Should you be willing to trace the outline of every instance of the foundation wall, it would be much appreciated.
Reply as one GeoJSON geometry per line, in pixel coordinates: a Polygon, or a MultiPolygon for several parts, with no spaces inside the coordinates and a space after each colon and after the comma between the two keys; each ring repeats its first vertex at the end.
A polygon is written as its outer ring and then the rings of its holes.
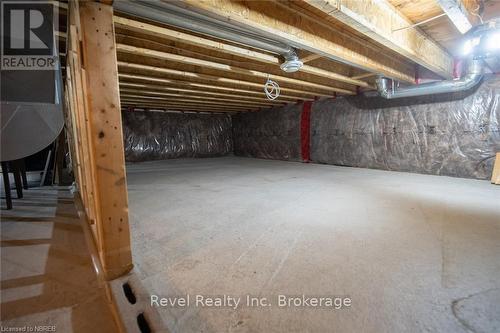
{"type": "Polygon", "coordinates": [[[209,157],[222,156],[232,152],[233,148],[231,119],[229,115],[186,114],[153,112],[126,111],[122,113],[125,147],[125,160],[134,162],[152,160],[186,157],[209,157]]]}
{"type": "MultiPolygon", "coordinates": [[[[475,90],[461,93],[394,100],[386,100],[382,98],[360,96],[320,100],[313,103],[311,115],[310,141],[311,161],[318,163],[430,174],[483,179],[491,177],[495,153],[500,151],[500,77],[489,77],[475,90]]],[[[236,155],[285,160],[300,160],[301,122],[302,103],[291,107],[276,108],[253,114],[242,114],[233,116],[234,151],[236,155]]]]}

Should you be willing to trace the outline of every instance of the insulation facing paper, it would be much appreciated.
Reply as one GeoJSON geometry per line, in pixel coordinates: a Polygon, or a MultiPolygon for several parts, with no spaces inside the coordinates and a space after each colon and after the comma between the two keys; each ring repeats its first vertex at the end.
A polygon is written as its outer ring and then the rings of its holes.
{"type": "Polygon", "coordinates": [[[126,111],[122,113],[125,155],[126,160],[134,162],[152,160],[186,157],[208,157],[225,155],[232,152],[232,136],[231,117],[227,115],[213,114],[215,115],[185,113],[187,114],[159,112],[126,111]]]}
{"type": "MultiPolygon", "coordinates": [[[[460,93],[391,100],[375,97],[360,96],[320,100],[313,103],[311,115],[310,148],[312,162],[339,165],[482,179],[490,178],[495,154],[500,151],[500,77],[489,77],[476,90],[460,93]]],[[[302,104],[248,114],[233,116],[233,135],[236,155],[289,160],[297,160],[300,155],[300,112],[302,104]]]]}

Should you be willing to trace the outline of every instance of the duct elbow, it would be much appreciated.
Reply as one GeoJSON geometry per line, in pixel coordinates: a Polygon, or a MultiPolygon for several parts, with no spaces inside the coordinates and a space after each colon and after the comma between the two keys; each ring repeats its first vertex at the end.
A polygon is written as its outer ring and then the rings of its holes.
{"type": "Polygon", "coordinates": [[[473,60],[470,65],[468,70],[468,74],[457,80],[447,80],[422,84],[409,87],[399,88],[396,89],[389,84],[389,79],[380,77],[376,82],[378,94],[382,97],[388,99],[410,97],[447,93],[451,93],[465,91],[473,88],[482,81],[483,73],[483,66],[481,61],[473,60]]]}

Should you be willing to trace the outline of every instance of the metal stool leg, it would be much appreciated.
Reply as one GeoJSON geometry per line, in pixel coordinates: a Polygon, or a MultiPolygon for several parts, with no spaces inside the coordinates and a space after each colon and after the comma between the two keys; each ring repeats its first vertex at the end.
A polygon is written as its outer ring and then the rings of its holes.
{"type": "Polygon", "coordinates": [[[26,191],[29,187],[28,186],[28,184],[26,172],[26,168],[25,161],[26,160],[23,159],[19,160],[19,167],[20,169],[23,186],[23,187],[26,191]]]}
{"type": "Polygon", "coordinates": [[[15,183],[17,195],[18,200],[19,199],[23,198],[23,190],[20,171],[18,161],[14,161],[10,163],[12,167],[12,171],[14,176],[15,183]]]}
{"type": "Polygon", "coordinates": [[[2,171],[4,186],[5,190],[6,204],[8,210],[12,209],[12,202],[10,184],[8,170],[8,163],[6,162],[1,162],[2,171]]]}

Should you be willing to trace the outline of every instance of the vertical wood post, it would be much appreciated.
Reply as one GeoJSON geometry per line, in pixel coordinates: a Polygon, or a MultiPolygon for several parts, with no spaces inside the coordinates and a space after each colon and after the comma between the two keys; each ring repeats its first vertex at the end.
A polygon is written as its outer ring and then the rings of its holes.
{"type": "Polygon", "coordinates": [[[491,183],[495,184],[500,185],[500,152],[498,153],[496,153],[496,158],[494,164],[491,181],[491,183]]]}
{"type": "Polygon", "coordinates": [[[113,279],[129,271],[132,267],[129,224],[128,219],[128,201],[126,179],[118,77],[115,39],[113,21],[113,10],[111,6],[106,4],[87,1],[82,1],[80,5],[80,19],[82,39],[82,63],[88,111],[90,132],[90,152],[93,156],[95,163],[95,182],[96,210],[97,244],[105,273],[106,279],[113,279]]]}

